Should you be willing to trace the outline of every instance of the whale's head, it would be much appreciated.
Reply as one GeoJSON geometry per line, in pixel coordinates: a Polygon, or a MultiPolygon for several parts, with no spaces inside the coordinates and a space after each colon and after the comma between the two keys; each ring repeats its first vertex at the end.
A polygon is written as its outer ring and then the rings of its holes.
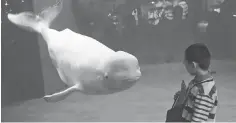
{"type": "Polygon", "coordinates": [[[105,78],[106,78],[104,82],[106,84],[104,84],[107,89],[114,92],[125,90],[133,86],[140,78],[142,74],[141,73],[141,72],[138,60],[136,57],[128,53],[121,51],[117,51],[108,61],[108,62],[105,67],[105,78]]]}

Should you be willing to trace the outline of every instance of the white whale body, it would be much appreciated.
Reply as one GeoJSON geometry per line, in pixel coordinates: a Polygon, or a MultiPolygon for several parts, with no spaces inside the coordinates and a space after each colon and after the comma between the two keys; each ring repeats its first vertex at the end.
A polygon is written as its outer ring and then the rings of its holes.
{"type": "Polygon", "coordinates": [[[123,51],[114,51],[98,41],[90,37],[76,33],[68,29],[60,31],[55,30],[50,28],[51,22],[57,17],[60,12],[62,8],[62,0],[55,5],[46,9],[40,13],[36,14],[29,12],[22,12],[18,14],[8,14],[8,19],[14,24],[25,29],[37,32],[42,36],[47,44],[50,58],[58,73],[62,81],[68,86],[65,90],[49,95],[45,95],[44,99],[49,102],[54,102],[63,100],[72,93],[76,92],[80,92],[86,94],[92,94],[96,95],[103,94],[110,94],[126,90],[131,87],[140,79],[141,75],[140,67],[137,58],[133,55],[123,51]]]}

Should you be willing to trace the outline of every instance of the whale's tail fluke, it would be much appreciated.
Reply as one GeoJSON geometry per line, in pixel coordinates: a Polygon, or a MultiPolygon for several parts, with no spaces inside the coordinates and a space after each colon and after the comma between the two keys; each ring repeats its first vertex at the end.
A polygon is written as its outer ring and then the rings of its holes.
{"type": "Polygon", "coordinates": [[[8,15],[8,19],[14,24],[20,27],[28,30],[35,31],[39,33],[41,33],[43,29],[51,27],[50,26],[50,25],[52,22],[58,15],[61,12],[63,4],[63,0],[57,0],[57,3],[54,5],[45,9],[41,12],[39,14],[35,14],[31,12],[23,12],[16,14],[9,13],[8,15]]]}

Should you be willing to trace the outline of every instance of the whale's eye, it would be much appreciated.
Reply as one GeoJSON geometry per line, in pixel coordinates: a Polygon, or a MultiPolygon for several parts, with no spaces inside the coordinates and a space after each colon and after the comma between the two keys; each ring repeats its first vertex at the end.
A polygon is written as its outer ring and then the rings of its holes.
{"type": "Polygon", "coordinates": [[[105,75],[105,78],[108,79],[108,75],[105,75]]]}
{"type": "Polygon", "coordinates": [[[105,79],[108,79],[108,75],[107,72],[104,76],[105,79]]]}

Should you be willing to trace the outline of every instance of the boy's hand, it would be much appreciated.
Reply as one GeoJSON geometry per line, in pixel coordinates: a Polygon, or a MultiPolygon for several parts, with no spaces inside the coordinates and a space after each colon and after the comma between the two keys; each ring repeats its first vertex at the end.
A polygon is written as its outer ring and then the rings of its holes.
{"type": "Polygon", "coordinates": [[[181,85],[181,91],[186,91],[187,88],[185,83],[183,79],[181,85]]]}
{"type": "Polygon", "coordinates": [[[174,100],[176,100],[179,96],[181,91],[177,91],[179,92],[176,92],[174,96],[174,100]]]}
{"type": "Polygon", "coordinates": [[[184,79],[181,84],[181,90],[175,93],[174,98],[175,101],[180,95],[181,91],[185,92],[186,90],[186,85],[184,81],[184,79]]]}

